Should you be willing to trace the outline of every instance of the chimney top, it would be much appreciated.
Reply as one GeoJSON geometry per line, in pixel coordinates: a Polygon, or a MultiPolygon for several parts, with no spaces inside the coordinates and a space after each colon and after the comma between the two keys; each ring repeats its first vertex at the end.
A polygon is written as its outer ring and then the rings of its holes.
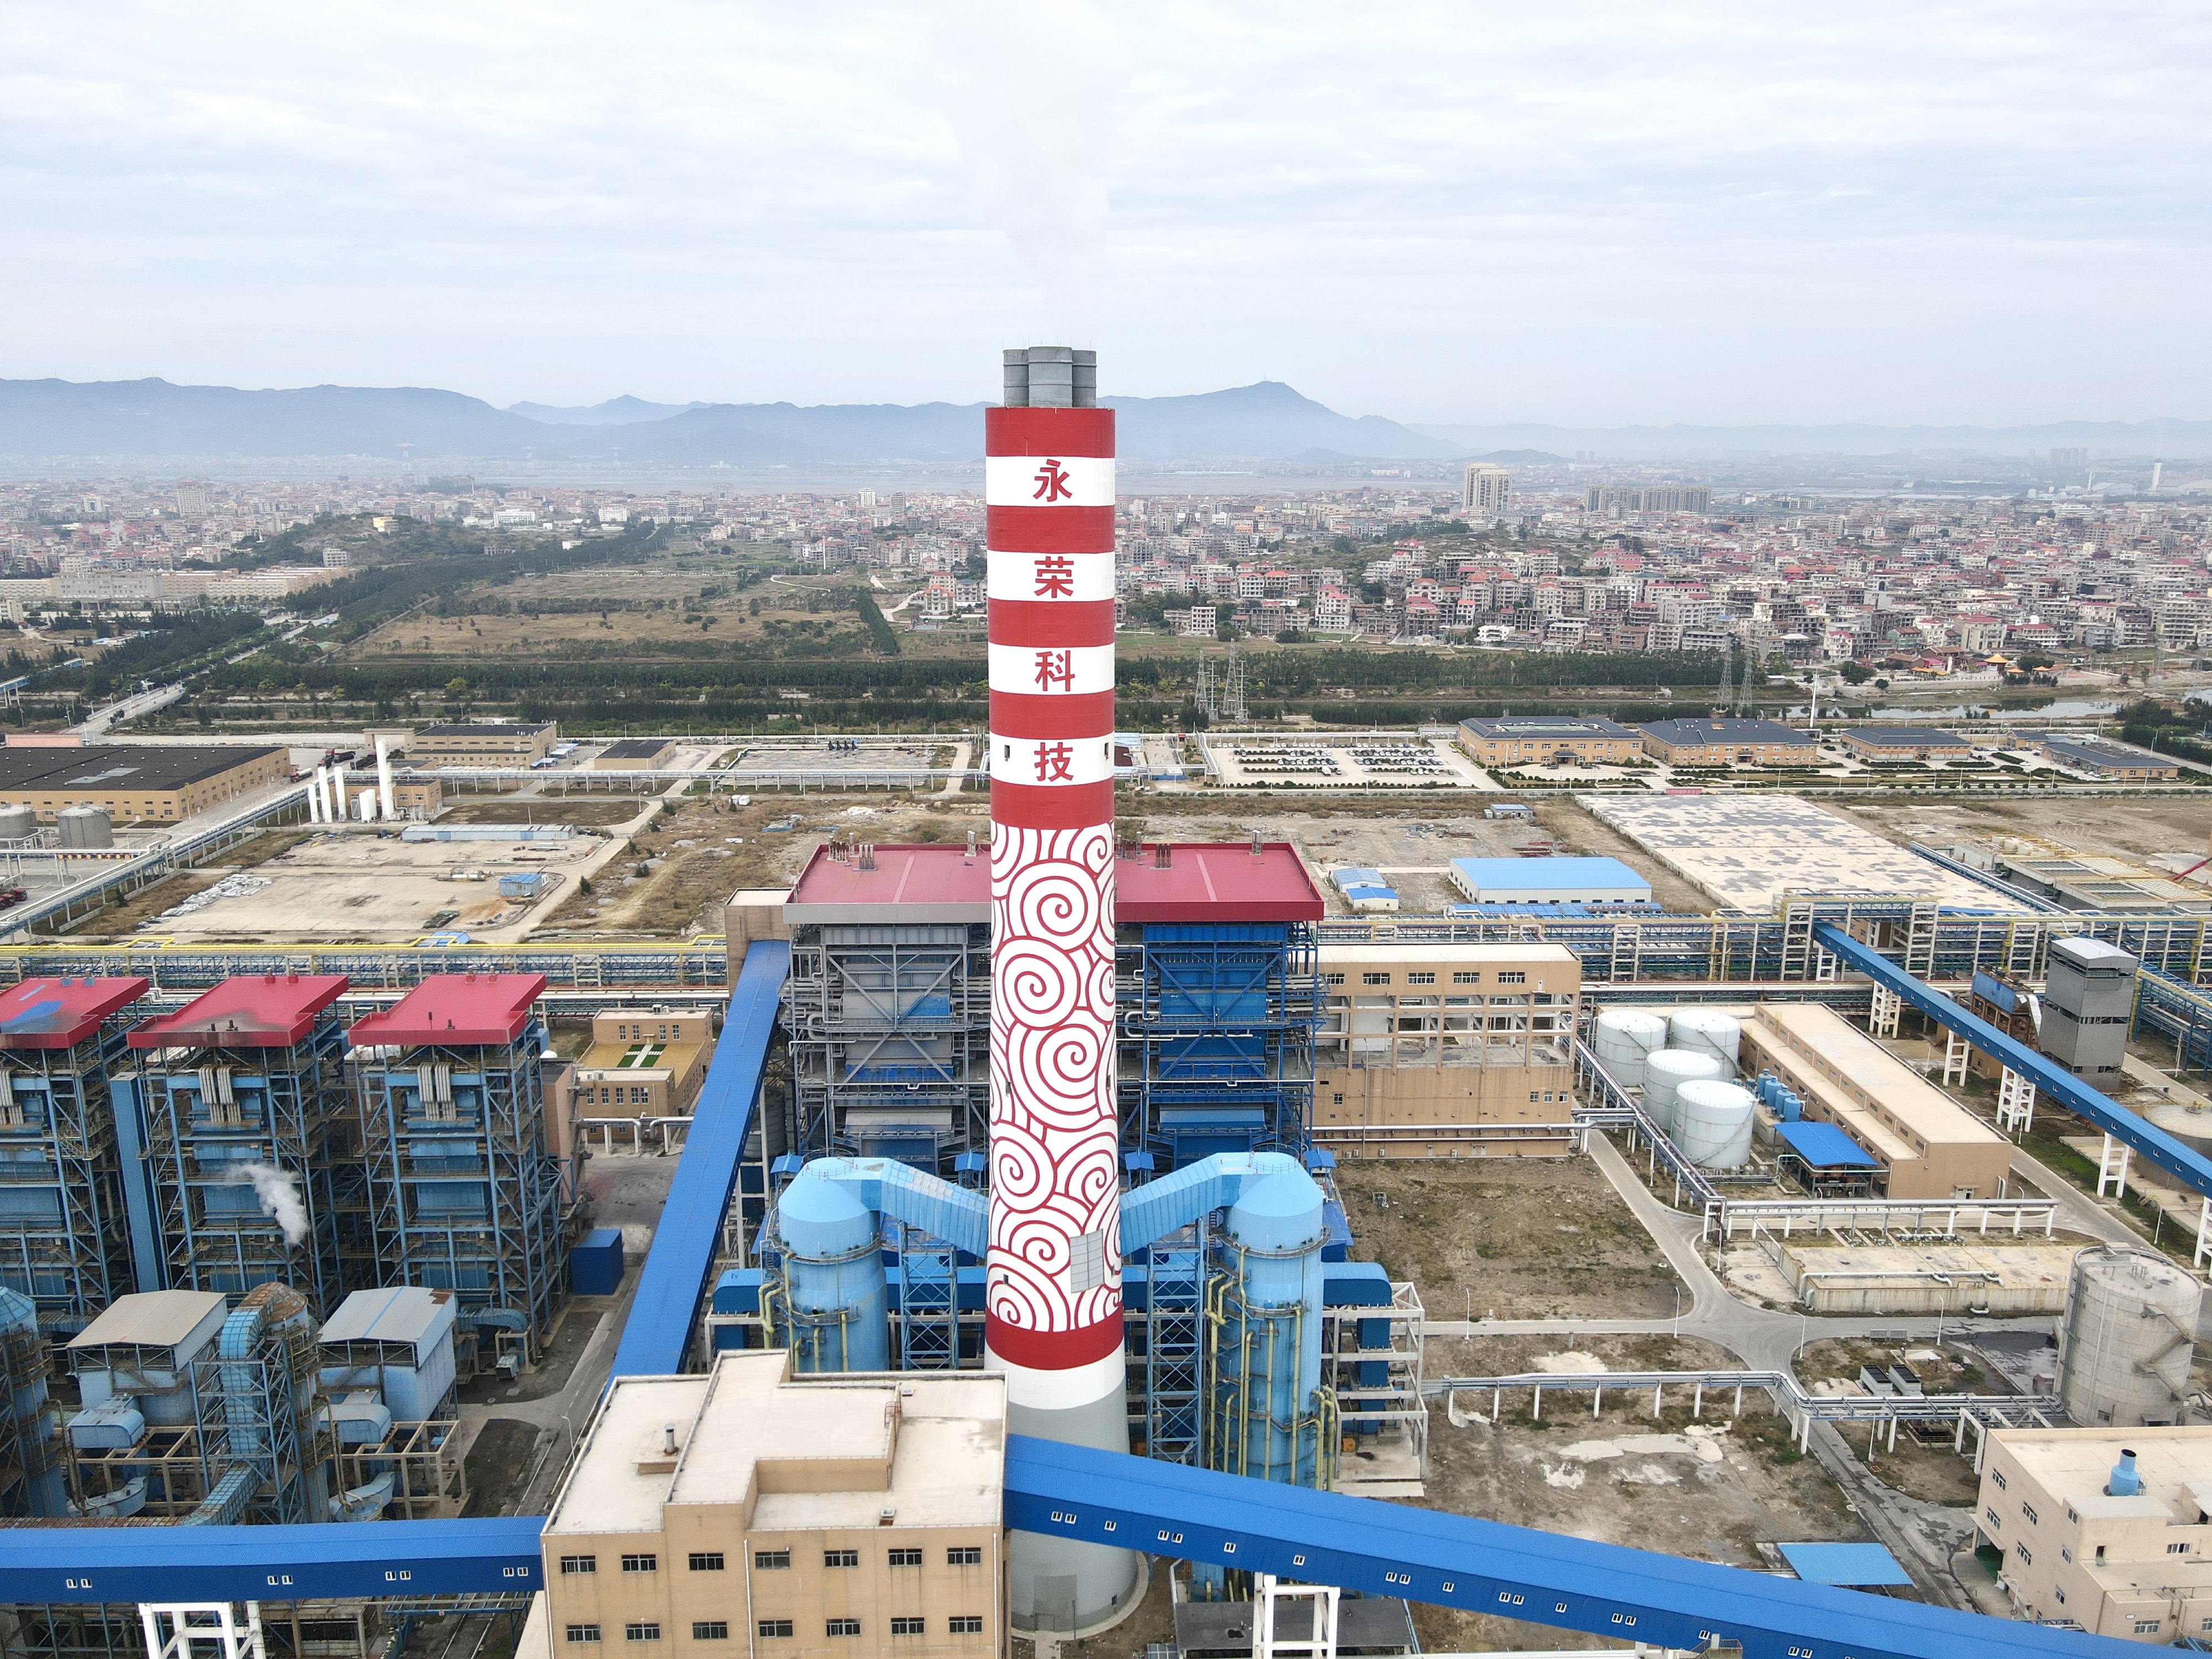
{"type": "Polygon", "coordinates": [[[1059,345],[1006,349],[1003,353],[1003,405],[1008,407],[1092,408],[1097,406],[1097,353],[1059,345]]]}

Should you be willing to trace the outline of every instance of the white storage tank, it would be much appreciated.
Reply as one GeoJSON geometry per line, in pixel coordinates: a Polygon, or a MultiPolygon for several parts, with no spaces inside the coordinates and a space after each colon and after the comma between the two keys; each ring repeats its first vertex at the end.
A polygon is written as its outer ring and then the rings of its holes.
{"type": "Polygon", "coordinates": [[[1755,1103],[1751,1092],[1735,1083],[1719,1080],[1691,1079],[1678,1085],[1674,1099],[1672,1138],[1682,1154],[1700,1168],[1724,1170],[1742,1168],[1750,1157],[1755,1103]]]}
{"type": "Polygon", "coordinates": [[[2212,1156],[2212,1109],[2191,1106],[2179,1103],[2170,1102],[2152,1106],[2142,1114],[2147,1121],[2200,1153],[2212,1156]]]}
{"type": "Polygon", "coordinates": [[[1670,1018],[1670,1047],[1685,1051],[1708,1053],[1723,1063],[1726,1069],[1721,1075],[1732,1078],[1737,1070],[1741,1042],[1741,1023],[1736,1018],[1714,1010],[1693,1008],[1676,1012],[1670,1018]]]}
{"type": "Polygon", "coordinates": [[[33,808],[21,805],[0,805],[0,841],[27,840],[35,835],[37,830],[36,817],[33,808]]]}
{"type": "Polygon", "coordinates": [[[1667,1019],[1656,1013],[1638,1009],[1610,1009],[1600,1012],[1595,1022],[1592,1048],[1599,1060],[1617,1084],[1626,1090],[1644,1085],[1646,1064],[1650,1055],[1666,1048],[1668,1029],[1667,1019]]]}
{"type": "Polygon", "coordinates": [[[2090,1428],[2136,1426],[2183,1422],[2202,1293],[2197,1280],[2161,1255],[2144,1249],[2100,1243],[2083,1250],[2075,1259],[2058,1335],[2057,1386],[2059,1402],[2076,1424],[2090,1428]]]}
{"type": "Polygon", "coordinates": [[[1683,1083],[1722,1079],[1726,1069],[1723,1061],[1711,1054],[1669,1048],[1653,1054],[1646,1063],[1644,1103],[1646,1112],[1670,1139],[1674,1135],[1674,1111],[1677,1091],[1683,1083]]]}
{"type": "Polygon", "coordinates": [[[82,805],[62,810],[57,818],[63,848],[85,850],[106,848],[113,846],[112,822],[106,808],[82,805]]]}

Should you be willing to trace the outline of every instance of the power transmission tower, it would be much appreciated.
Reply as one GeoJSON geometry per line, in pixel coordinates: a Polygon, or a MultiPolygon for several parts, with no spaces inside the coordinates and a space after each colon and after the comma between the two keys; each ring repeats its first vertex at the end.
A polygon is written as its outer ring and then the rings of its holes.
{"type": "Polygon", "coordinates": [[[1202,653],[1198,662],[1196,684],[1193,698],[1196,705],[1210,722],[1218,717],[1216,706],[1212,659],[1210,653],[1202,653]]]}
{"type": "Polygon", "coordinates": [[[1220,718],[1233,722],[1245,722],[1249,717],[1246,701],[1244,663],[1232,644],[1228,653],[1226,686],[1220,701],[1220,718]]]}
{"type": "Polygon", "coordinates": [[[1721,651],[1723,659],[1716,707],[1716,713],[1724,714],[1730,709],[1734,696],[1733,680],[1733,642],[1724,635],[1721,651]]]}

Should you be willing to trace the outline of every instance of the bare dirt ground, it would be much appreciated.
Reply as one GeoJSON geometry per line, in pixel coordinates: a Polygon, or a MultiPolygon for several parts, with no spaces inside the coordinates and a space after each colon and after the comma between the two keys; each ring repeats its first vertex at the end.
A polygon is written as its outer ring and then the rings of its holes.
{"type": "Polygon", "coordinates": [[[802,797],[790,793],[753,794],[749,805],[739,806],[728,798],[691,797],[665,805],[652,825],[593,879],[592,893],[573,895],[538,930],[538,936],[588,929],[594,936],[667,937],[721,929],[721,905],[741,887],[789,887],[815,850],[834,834],[848,834],[884,843],[963,840],[969,829],[988,825],[988,802],[981,794],[946,798],[899,793],[837,793],[802,797]],[[790,832],[768,833],[764,825],[796,817],[800,824],[790,832]]]}
{"type": "Polygon", "coordinates": [[[1652,883],[1655,900],[1674,909],[1704,915],[1712,904],[1697,888],[1651,860],[1635,844],[1590,816],[1571,799],[1531,797],[1536,821],[1488,820],[1480,816],[1482,806],[1516,797],[1481,795],[1462,800],[1410,803],[1393,796],[1316,799],[1287,810],[1268,801],[1197,793],[1143,795],[1124,804],[1122,830],[1146,838],[1241,839],[1256,833],[1297,846],[1318,873],[1344,864],[1386,869],[1407,911],[1431,910],[1463,900],[1443,872],[1452,858],[1514,856],[1525,843],[1548,838],[1563,855],[1617,857],[1652,883]]]}
{"type": "MultiPolygon", "coordinates": [[[[1915,1498],[1953,1507],[1972,1507],[1980,1484],[1971,1463],[1974,1442],[1969,1439],[1965,1456],[1954,1450],[1949,1427],[1932,1425],[1924,1444],[1910,1432],[1910,1425],[1900,1426],[1893,1450],[1887,1446],[1886,1432],[1876,1444],[1863,1425],[1840,1425],[1840,1436],[1855,1457],[1886,1484],[1915,1498]]],[[[1856,1382],[1861,1368],[1907,1364],[1928,1392],[1990,1392],[2004,1387],[2003,1381],[1977,1364],[1971,1352],[1947,1346],[1939,1352],[1917,1344],[1903,1346],[1854,1340],[1825,1340],[1810,1343],[1798,1352],[1793,1364],[1796,1376],[1809,1388],[1856,1382]]]]}
{"type": "Polygon", "coordinates": [[[1589,1158],[1502,1158],[1461,1163],[1368,1160],[1340,1164],[1336,1178],[1354,1235],[1353,1256],[1382,1263],[1393,1279],[1413,1280],[1431,1318],[1662,1317],[1677,1311],[1679,1281],[1649,1235],[1589,1158]]]}
{"type": "Polygon", "coordinates": [[[2206,850],[2209,811],[2207,800],[2186,797],[2116,795],[2109,798],[2073,797],[1984,803],[1965,801],[1934,805],[1883,803],[1830,805],[1900,844],[1916,840],[1944,848],[1960,840],[2011,836],[2036,836],[2059,842],[2084,853],[2138,860],[2157,854],[2190,850],[2201,856],[2206,850]]]}
{"type": "Polygon", "coordinates": [[[568,824],[581,828],[603,828],[627,822],[641,811],[645,803],[643,797],[592,797],[566,799],[556,797],[501,795],[489,798],[468,797],[451,804],[440,815],[438,823],[461,824],[496,823],[568,824]]]}
{"type": "MultiPolygon", "coordinates": [[[[1742,1416],[1731,1420],[1732,1396],[1708,1394],[1702,1419],[1692,1419],[1689,1390],[1669,1395],[1655,1419],[1649,1393],[1611,1397],[1594,1419],[1589,1395],[1546,1397],[1541,1421],[1529,1420],[1529,1395],[1507,1396],[1502,1423],[1488,1424],[1491,1399],[1462,1395],[1458,1427],[1439,1402],[1431,1419],[1429,1508],[1746,1568],[1764,1565],[1758,1545],[1784,1540],[1859,1540],[1869,1536],[1817,1460],[1799,1455],[1765,1395],[1747,1392],[1742,1416]]],[[[1416,1607],[1415,1623],[1425,1650],[1465,1652],[1505,1646],[1587,1646],[1587,1639],[1454,1609],[1416,1607]]],[[[1540,1357],[1565,1358],[1557,1338],[1430,1343],[1430,1374],[1506,1374],[1540,1369],[1540,1357]],[[1463,1365],[1443,1358],[1444,1350],[1461,1351],[1463,1365]]],[[[1613,1367],[1656,1369],[1713,1365],[1725,1360],[1710,1344],[1654,1338],[1577,1338],[1573,1348],[1613,1367]]]]}

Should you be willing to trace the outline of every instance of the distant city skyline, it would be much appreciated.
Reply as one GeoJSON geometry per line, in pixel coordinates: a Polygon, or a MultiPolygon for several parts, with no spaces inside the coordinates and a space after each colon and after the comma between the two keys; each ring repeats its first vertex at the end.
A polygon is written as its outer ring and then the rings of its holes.
{"type": "Polygon", "coordinates": [[[2201,304],[2212,141],[2195,112],[2212,52],[2212,19],[2185,6],[2025,4],[1996,15],[1875,3],[1838,15],[1734,5],[1390,8],[966,4],[942,13],[864,4],[823,21],[765,5],[484,6],[437,17],[343,3],[283,19],[128,3],[95,12],[34,0],[14,9],[1,109],[14,233],[0,256],[13,318],[0,375],[234,386],[447,386],[495,404],[969,402],[988,398],[998,347],[1052,339],[1099,348],[1104,391],[1162,397],[1277,379],[1343,412],[1424,424],[2008,423],[2212,416],[2201,304]]]}

